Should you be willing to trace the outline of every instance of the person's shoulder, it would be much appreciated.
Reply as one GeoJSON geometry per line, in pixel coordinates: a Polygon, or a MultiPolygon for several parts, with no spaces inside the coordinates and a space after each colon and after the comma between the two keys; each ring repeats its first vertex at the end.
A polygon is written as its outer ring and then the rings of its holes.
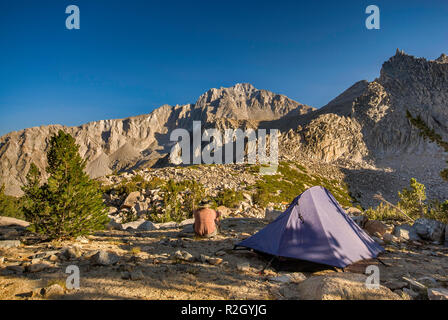
{"type": "Polygon", "coordinates": [[[215,215],[217,214],[215,210],[211,208],[206,207],[204,208],[200,208],[196,210],[195,210],[194,214],[201,215],[206,215],[215,214],[215,215]]]}

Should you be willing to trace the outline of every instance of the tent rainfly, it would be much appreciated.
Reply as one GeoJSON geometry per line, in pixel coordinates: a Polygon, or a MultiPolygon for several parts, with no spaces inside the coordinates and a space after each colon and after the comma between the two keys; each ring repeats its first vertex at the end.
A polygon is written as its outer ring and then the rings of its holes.
{"type": "Polygon", "coordinates": [[[278,257],[298,259],[343,268],[358,261],[377,257],[384,249],[368,236],[345,212],[334,197],[325,187],[316,186],[307,190],[294,199],[286,211],[281,214],[278,218],[257,233],[237,244],[236,247],[242,247],[249,248],[278,257]]]}

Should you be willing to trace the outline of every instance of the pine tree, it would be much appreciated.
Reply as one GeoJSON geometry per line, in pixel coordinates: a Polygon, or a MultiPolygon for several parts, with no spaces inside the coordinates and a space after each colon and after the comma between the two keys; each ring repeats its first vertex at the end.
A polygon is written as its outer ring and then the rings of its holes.
{"type": "MultiPolygon", "coordinates": [[[[441,135],[435,132],[434,128],[431,129],[422,118],[420,115],[414,118],[408,109],[406,112],[406,116],[410,121],[410,123],[418,129],[420,134],[425,140],[428,139],[433,142],[437,143],[440,147],[444,149],[445,152],[448,152],[448,142],[443,140],[441,135]]],[[[446,181],[448,181],[448,168],[445,168],[440,172],[440,176],[446,181]]],[[[447,163],[448,165],[448,160],[447,163]]]]}
{"type": "Polygon", "coordinates": [[[31,166],[27,176],[27,183],[23,189],[25,193],[25,213],[27,217],[33,224],[35,231],[44,234],[50,239],[75,237],[81,235],[89,234],[104,227],[107,222],[107,216],[99,186],[95,181],[91,180],[84,171],[86,163],[79,154],[79,147],[72,136],[60,130],[57,135],[51,137],[49,150],[47,154],[48,166],[46,170],[50,176],[45,184],[39,186],[41,174],[35,165],[31,166]]]}
{"type": "Polygon", "coordinates": [[[427,199],[426,195],[425,186],[417,181],[415,178],[411,178],[410,183],[410,188],[405,188],[400,192],[398,194],[400,199],[399,203],[399,207],[403,209],[406,212],[412,217],[424,217],[427,211],[427,207],[425,203],[426,199],[427,199]]]}

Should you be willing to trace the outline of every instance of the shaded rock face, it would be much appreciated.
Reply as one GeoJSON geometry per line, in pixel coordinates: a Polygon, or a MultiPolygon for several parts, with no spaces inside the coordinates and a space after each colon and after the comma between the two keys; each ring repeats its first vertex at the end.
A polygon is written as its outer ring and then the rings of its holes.
{"type": "Polygon", "coordinates": [[[74,136],[80,147],[80,155],[87,160],[87,172],[93,178],[110,174],[114,170],[129,170],[153,165],[163,155],[169,153],[173,144],[170,140],[170,133],[177,128],[192,129],[192,120],[201,120],[204,127],[215,126],[220,129],[228,127],[257,127],[259,121],[269,121],[285,117],[293,117],[310,112],[314,109],[283,96],[264,90],[259,90],[248,84],[238,84],[229,88],[211,89],[200,97],[196,103],[179,106],[162,106],[149,114],[124,119],[95,121],[78,127],[66,127],[58,125],[35,127],[8,134],[0,138],[0,184],[5,184],[7,194],[22,195],[20,187],[25,181],[25,177],[32,161],[44,172],[47,164],[46,154],[50,137],[62,129],[74,136]]]}
{"type": "Polygon", "coordinates": [[[364,81],[358,82],[328,104],[312,114],[312,120],[304,123],[303,132],[305,145],[309,146],[311,152],[328,162],[342,157],[357,160],[361,158],[382,158],[395,155],[423,153],[442,153],[435,145],[423,140],[412,126],[406,116],[407,109],[415,116],[419,115],[433,128],[444,137],[448,138],[448,66],[445,55],[435,61],[417,58],[397,50],[397,54],[384,63],[379,78],[371,82],[364,81]],[[338,152],[326,153],[332,139],[338,147],[338,152]],[[344,130],[338,129],[338,123],[344,123],[344,130]],[[317,134],[308,134],[317,130],[317,134]],[[356,153],[352,151],[358,149],[356,153]]]}
{"type": "MultiPolygon", "coordinates": [[[[297,122],[300,126],[297,133],[301,138],[301,148],[312,157],[328,162],[350,161],[359,163],[365,167],[371,166],[384,170],[388,170],[389,181],[378,181],[378,185],[387,186],[383,192],[396,192],[404,187],[412,176],[425,184],[431,197],[442,199],[448,198],[448,190],[440,175],[440,171],[445,168],[448,155],[438,146],[422,137],[406,116],[408,110],[414,117],[419,116],[446,141],[448,140],[448,63],[445,55],[434,61],[413,57],[398,50],[396,55],[383,64],[379,78],[371,82],[361,81],[352,86],[321,109],[304,116],[297,122]],[[390,173],[397,173],[397,180],[390,173]]],[[[352,192],[367,193],[371,185],[352,192]]],[[[353,173],[360,180],[358,172],[353,173]]],[[[363,198],[372,197],[372,193],[363,198]]],[[[367,199],[359,199],[365,203],[367,199]]]]}

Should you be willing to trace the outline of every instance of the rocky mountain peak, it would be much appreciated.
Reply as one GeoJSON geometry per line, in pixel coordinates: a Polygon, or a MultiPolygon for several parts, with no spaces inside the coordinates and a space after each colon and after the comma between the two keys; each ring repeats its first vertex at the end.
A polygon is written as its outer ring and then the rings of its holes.
{"type": "Polygon", "coordinates": [[[193,112],[201,114],[201,120],[208,122],[212,122],[224,118],[238,120],[249,120],[264,121],[275,120],[290,115],[304,114],[313,110],[311,107],[301,104],[282,95],[265,90],[260,90],[248,83],[239,83],[231,87],[225,88],[214,88],[201,95],[195,104],[193,112]]]}
{"type": "Polygon", "coordinates": [[[283,96],[266,90],[260,90],[247,83],[240,83],[228,88],[212,89],[201,95],[195,104],[179,105],[175,106],[163,105],[149,114],[122,119],[108,120],[92,122],[77,127],[45,126],[10,133],[0,138],[0,185],[5,184],[7,194],[21,195],[20,187],[25,181],[25,176],[32,161],[44,172],[46,165],[45,153],[48,147],[48,138],[61,128],[73,135],[80,146],[81,156],[87,160],[87,171],[92,178],[109,174],[114,170],[124,171],[153,165],[171,150],[170,132],[177,128],[184,128],[190,131],[193,119],[201,121],[203,126],[210,126],[222,129],[229,127],[257,127],[260,121],[270,121],[286,117],[293,117],[310,112],[314,109],[283,96]]]}
{"type": "Polygon", "coordinates": [[[442,53],[440,57],[435,60],[436,62],[441,63],[448,63],[448,56],[444,53],[442,53]]]}
{"type": "MultiPolygon", "coordinates": [[[[277,128],[284,131],[293,128],[280,139],[279,147],[280,155],[333,163],[355,163],[358,167],[387,168],[386,179],[382,182],[384,194],[396,194],[412,176],[426,185],[435,198],[444,199],[448,198],[448,190],[443,185],[439,173],[446,164],[446,156],[436,145],[424,140],[406,117],[406,111],[419,116],[444,139],[448,139],[448,66],[446,54],[433,61],[415,57],[398,50],[396,54],[383,64],[379,78],[371,82],[359,81],[322,108],[317,110],[288,98],[284,95],[258,89],[247,83],[240,83],[228,88],[213,88],[201,95],[195,103],[181,106],[163,106],[146,115],[124,119],[100,121],[64,129],[75,137],[80,147],[81,156],[87,160],[87,172],[93,177],[106,175],[114,170],[127,171],[165,164],[166,156],[171,150],[170,133],[177,128],[190,129],[193,120],[200,120],[202,125],[221,129],[230,128],[277,128]],[[399,173],[400,179],[389,183],[391,170],[399,173]]],[[[0,138],[0,185],[5,183],[7,194],[19,194],[31,161],[44,171],[46,164],[45,152],[48,146],[48,138],[62,126],[44,126],[11,133],[0,138]]],[[[371,183],[360,187],[360,199],[365,202],[372,198],[370,194],[371,183]]],[[[355,179],[354,184],[362,184],[362,179],[355,179]]],[[[376,169],[369,171],[376,178],[376,169]]]]}
{"type": "Polygon", "coordinates": [[[212,88],[200,96],[198,100],[202,100],[205,98],[207,102],[211,102],[218,99],[224,95],[243,95],[249,97],[254,92],[258,90],[252,85],[248,83],[238,83],[233,86],[229,87],[212,88]]]}
{"type": "Polygon", "coordinates": [[[396,50],[395,56],[403,56],[407,54],[403,51],[405,50],[400,50],[398,47],[396,50]]]}
{"type": "Polygon", "coordinates": [[[233,88],[233,90],[244,93],[252,93],[252,92],[257,90],[254,86],[249,83],[238,83],[228,89],[232,90],[233,88]]]}
{"type": "MultiPolygon", "coordinates": [[[[383,64],[378,81],[384,86],[387,91],[391,91],[403,97],[412,97],[416,98],[416,95],[422,96],[423,92],[428,92],[436,87],[441,89],[441,93],[445,93],[448,86],[448,60],[447,56],[443,54],[436,60],[428,60],[424,58],[420,58],[406,54],[402,51],[398,51],[396,55],[391,58],[383,64]]],[[[443,101],[439,101],[435,104],[443,103],[443,101]]]]}

